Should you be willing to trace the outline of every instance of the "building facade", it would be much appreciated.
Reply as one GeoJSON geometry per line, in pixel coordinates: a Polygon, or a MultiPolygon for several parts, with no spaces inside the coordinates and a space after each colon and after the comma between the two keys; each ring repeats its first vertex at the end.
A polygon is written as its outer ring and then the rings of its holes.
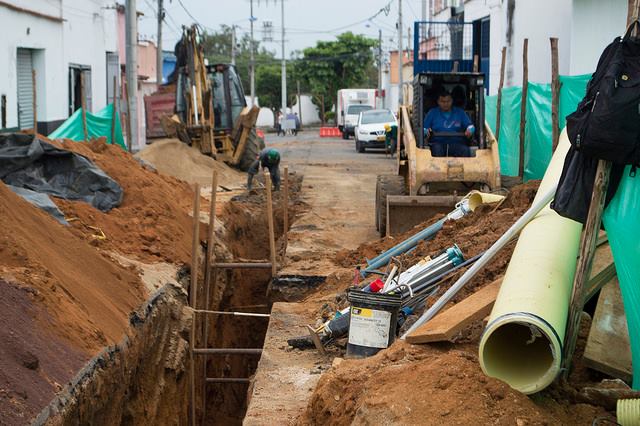
{"type": "Polygon", "coordinates": [[[37,115],[38,131],[46,134],[54,129],[82,105],[82,92],[89,111],[102,109],[109,102],[108,93],[112,92],[113,78],[119,75],[117,49],[116,16],[113,2],[104,1],[64,0],[2,0],[0,4],[0,28],[4,29],[0,44],[3,57],[0,61],[0,83],[1,115],[0,130],[33,128],[34,119],[37,115]],[[36,106],[34,111],[34,90],[33,71],[35,71],[35,86],[36,106]]]}

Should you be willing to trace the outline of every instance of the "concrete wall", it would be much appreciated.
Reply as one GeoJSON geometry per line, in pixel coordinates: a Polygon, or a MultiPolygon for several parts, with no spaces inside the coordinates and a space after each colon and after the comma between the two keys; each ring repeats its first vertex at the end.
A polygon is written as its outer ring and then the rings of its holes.
{"type": "Polygon", "coordinates": [[[627,5],[627,0],[573,0],[573,10],[572,19],[574,23],[571,34],[570,57],[570,74],[575,75],[590,73],[594,71],[602,50],[617,36],[623,34],[626,25],[627,5]]]}
{"type": "MultiPolygon", "coordinates": [[[[317,106],[313,104],[311,96],[307,95],[301,95],[301,107],[302,113],[301,118],[301,122],[303,126],[307,125],[318,124],[321,122],[319,111],[317,106]]],[[[300,114],[297,99],[290,109],[292,112],[300,114]]]]}
{"type": "Polygon", "coordinates": [[[37,74],[37,109],[39,122],[53,122],[63,120],[69,116],[68,93],[69,64],[79,64],[91,67],[92,110],[98,110],[106,106],[106,51],[116,52],[115,19],[115,11],[104,8],[110,5],[111,1],[57,0],[10,0],[10,3],[18,7],[65,19],[61,22],[0,6],[0,27],[3,33],[0,44],[0,93],[7,96],[7,128],[18,127],[16,54],[18,48],[38,49],[34,54],[34,68],[37,74]]]}

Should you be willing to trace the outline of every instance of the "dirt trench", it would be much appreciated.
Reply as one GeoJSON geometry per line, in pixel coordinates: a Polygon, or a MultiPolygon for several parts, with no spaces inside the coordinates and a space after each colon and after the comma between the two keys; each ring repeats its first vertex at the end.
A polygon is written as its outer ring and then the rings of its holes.
{"type": "MultiPolygon", "coordinates": [[[[223,215],[227,217],[224,247],[216,247],[217,261],[269,261],[269,239],[264,191],[235,197],[225,205],[223,215]]],[[[234,270],[220,272],[212,279],[214,283],[209,296],[209,309],[213,310],[264,313],[270,313],[272,301],[269,293],[271,270],[234,270]]],[[[201,388],[198,405],[198,418],[204,418],[206,424],[242,425],[247,406],[247,398],[251,385],[247,383],[214,383],[202,384],[203,364],[199,359],[197,367],[201,388]]],[[[268,318],[220,315],[210,317],[208,324],[208,335],[207,348],[262,348],[268,326],[268,318]]],[[[257,367],[260,355],[215,355],[206,357],[206,377],[219,378],[251,378],[257,367]]],[[[274,226],[279,265],[282,265],[285,249],[283,238],[284,230],[282,192],[275,192],[273,196],[274,226]]],[[[291,179],[289,214],[289,227],[305,207],[297,198],[303,178],[293,175],[291,179]]],[[[203,325],[199,324],[198,336],[203,336],[203,325]]],[[[199,344],[204,340],[200,337],[199,344]]]]}

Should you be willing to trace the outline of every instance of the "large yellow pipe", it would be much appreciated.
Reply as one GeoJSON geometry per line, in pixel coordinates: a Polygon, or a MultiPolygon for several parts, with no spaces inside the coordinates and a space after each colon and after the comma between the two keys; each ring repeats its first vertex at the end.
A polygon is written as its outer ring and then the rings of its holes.
{"type": "MultiPolygon", "coordinates": [[[[499,293],[480,343],[479,356],[482,369],[487,375],[502,380],[515,389],[527,394],[542,390],[554,380],[560,369],[564,336],[582,225],[572,220],[561,217],[547,206],[523,229],[508,267],[499,293]]],[[[541,183],[536,199],[550,190],[559,180],[565,157],[570,145],[565,129],[561,136],[559,144],[541,183]]]]}

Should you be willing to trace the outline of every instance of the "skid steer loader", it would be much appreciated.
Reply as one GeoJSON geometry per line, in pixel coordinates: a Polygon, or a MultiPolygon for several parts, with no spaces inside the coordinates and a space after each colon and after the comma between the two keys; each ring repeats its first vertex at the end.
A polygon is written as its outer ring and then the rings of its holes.
{"type": "MultiPolygon", "coordinates": [[[[501,185],[498,145],[484,118],[484,74],[471,72],[425,72],[416,74],[413,83],[413,105],[401,105],[399,115],[397,170],[396,174],[378,176],[376,187],[376,226],[382,236],[402,233],[437,213],[449,213],[466,193],[474,189],[489,192],[499,189],[501,185]],[[454,105],[465,110],[478,130],[471,142],[471,157],[432,157],[428,141],[424,139],[423,118],[429,109],[437,106],[437,94],[444,89],[453,94],[454,105]]],[[[446,133],[437,135],[447,137],[446,133]]]]}

